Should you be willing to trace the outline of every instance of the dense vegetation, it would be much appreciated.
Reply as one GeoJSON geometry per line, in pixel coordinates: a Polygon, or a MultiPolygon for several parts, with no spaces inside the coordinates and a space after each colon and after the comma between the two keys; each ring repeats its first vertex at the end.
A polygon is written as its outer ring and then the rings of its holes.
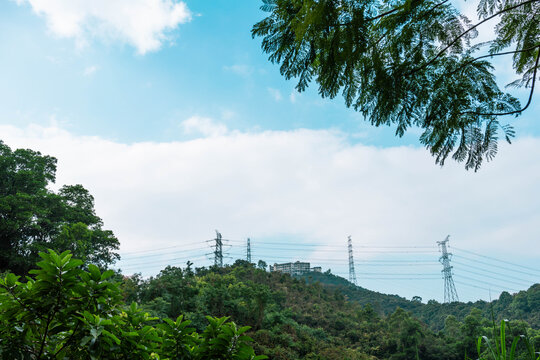
{"type": "Polygon", "coordinates": [[[348,299],[364,305],[370,305],[378,313],[387,315],[392,313],[398,307],[408,311],[435,330],[443,330],[448,315],[455,316],[459,321],[463,321],[468,314],[474,309],[480,310],[483,317],[493,319],[498,322],[504,319],[524,320],[536,329],[540,329],[540,284],[535,284],[525,291],[521,291],[513,295],[505,291],[495,300],[491,302],[481,301],[464,303],[458,302],[447,304],[442,304],[434,300],[430,300],[425,304],[418,300],[411,301],[399,296],[383,294],[352,285],[345,279],[331,274],[319,273],[309,273],[301,277],[309,283],[319,282],[329,288],[343,293],[348,299]]]}
{"type": "MultiPolygon", "coordinates": [[[[157,316],[174,318],[182,314],[200,331],[205,326],[204,314],[215,316],[229,316],[233,321],[251,326],[249,334],[253,339],[256,352],[268,355],[272,359],[413,359],[452,359],[477,358],[477,341],[480,335],[496,336],[499,330],[491,316],[483,316],[482,310],[471,304],[453,304],[449,307],[436,303],[421,305],[398,297],[379,294],[350,286],[344,287],[328,286],[312,279],[327,277],[336,280],[332,275],[313,273],[307,274],[308,284],[305,279],[296,279],[280,273],[269,273],[239,259],[233,266],[192,269],[190,262],[186,268],[168,267],[157,276],[146,280],[137,275],[123,279],[123,288],[126,301],[136,301],[143,308],[157,316]],[[427,324],[401,307],[418,311],[423,308],[426,315],[433,311],[432,318],[436,321],[443,317],[443,325],[439,331],[431,329],[427,324]],[[369,295],[364,300],[360,294],[369,295]]],[[[540,331],[531,328],[527,321],[513,320],[508,323],[507,335],[509,339],[516,335],[528,335],[536,346],[540,347],[540,331]]],[[[527,293],[538,294],[537,286],[530,289],[527,293]]],[[[514,295],[513,299],[522,298],[514,295]]]]}
{"type": "Polygon", "coordinates": [[[90,264],[87,270],[81,269],[82,261],[73,259],[68,251],[61,254],[51,251],[39,254],[43,260],[37,264],[39,268],[30,272],[35,276],[19,282],[20,277],[10,273],[0,280],[0,358],[5,359],[166,359],[244,359],[263,360],[264,356],[256,356],[248,343],[252,340],[244,335],[248,327],[239,328],[224,317],[219,319],[207,317],[206,325],[199,335],[181,315],[174,320],[151,317],[134,303],[128,307],[123,304],[118,284],[107,280],[115,274],[110,269],[102,273],[97,266],[90,264]]]}
{"type": "Polygon", "coordinates": [[[532,346],[540,347],[540,331],[532,329],[525,321],[502,322],[502,329],[481,315],[481,311],[475,308],[461,321],[451,315],[446,318],[444,328],[437,333],[399,306],[391,315],[381,316],[370,306],[347,300],[342,292],[329,289],[317,282],[310,284],[280,273],[269,273],[239,259],[233,266],[191,269],[190,262],[186,268],[168,267],[154,278],[143,280],[138,276],[124,277],[109,270],[101,272],[97,266],[72,259],[68,252],[60,254],[50,251],[40,254],[42,260],[25,280],[9,272],[0,282],[0,357],[8,359],[262,359],[254,353],[264,354],[273,359],[457,359],[476,358],[479,336],[486,335],[486,346],[479,348],[488,355],[498,333],[503,333],[503,346],[514,340],[516,354],[528,355],[528,344],[533,356],[515,358],[534,359],[532,346]],[[530,340],[519,342],[521,334],[530,340]],[[250,325],[239,328],[236,322],[250,325]]]}
{"type": "Polygon", "coordinates": [[[58,192],[51,191],[48,187],[56,181],[56,158],[28,149],[12,150],[0,140],[0,272],[8,270],[20,275],[26,274],[39,259],[38,253],[48,248],[61,252],[69,249],[78,259],[104,267],[120,257],[114,251],[119,248],[119,241],[110,230],[104,230],[102,221],[96,214],[94,208],[94,197],[81,185],[62,186],[58,192]]]}

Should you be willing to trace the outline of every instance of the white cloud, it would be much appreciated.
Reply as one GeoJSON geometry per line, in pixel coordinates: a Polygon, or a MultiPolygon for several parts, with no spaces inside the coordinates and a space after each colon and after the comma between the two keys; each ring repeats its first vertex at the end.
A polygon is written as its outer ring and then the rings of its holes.
{"type": "Polygon", "coordinates": [[[230,72],[234,73],[243,77],[247,77],[251,75],[254,71],[253,67],[245,64],[233,64],[235,65],[225,66],[223,68],[224,70],[230,72]]]}
{"type": "Polygon", "coordinates": [[[180,24],[190,21],[192,16],[186,4],[182,1],[168,0],[73,0],[16,0],[19,5],[29,4],[38,15],[45,17],[48,28],[55,35],[67,38],[74,38],[79,45],[84,45],[92,38],[99,38],[107,40],[118,40],[134,46],[140,54],[159,49],[164,41],[168,40],[168,33],[177,28],[180,24]]]}
{"type": "Polygon", "coordinates": [[[277,89],[273,88],[268,88],[268,91],[272,97],[273,97],[275,101],[280,101],[282,100],[282,96],[281,92],[277,89]]]}
{"type": "Polygon", "coordinates": [[[192,116],[180,124],[182,131],[187,135],[201,135],[206,137],[210,137],[221,136],[227,134],[228,130],[226,126],[222,124],[216,122],[210,118],[197,116],[192,116]]]}
{"type": "Polygon", "coordinates": [[[233,119],[237,115],[235,111],[230,109],[222,109],[221,112],[221,118],[224,120],[229,120],[233,119]]]}
{"type": "MultiPolygon", "coordinates": [[[[210,137],[178,142],[157,143],[149,142],[125,144],[96,137],[78,136],[57,127],[26,127],[0,126],[1,138],[12,148],[31,148],[59,158],[57,184],[83,183],[95,197],[97,212],[120,239],[123,252],[135,251],[202,242],[213,237],[213,229],[219,229],[227,239],[252,238],[254,252],[260,239],[281,239],[285,236],[293,243],[306,243],[333,246],[344,244],[343,253],[327,252],[319,248],[312,257],[342,260],[346,270],[346,237],[351,234],[355,243],[357,261],[375,255],[362,252],[361,245],[396,246],[435,246],[435,242],[451,234],[451,245],[520,263],[540,255],[538,244],[540,216],[540,164],[537,159],[540,148],[540,138],[518,138],[512,146],[503,146],[494,162],[486,164],[479,173],[466,172],[460,165],[451,162],[441,170],[424,149],[405,147],[381,148],[350,143],[343,134],[324,130],[269,131],[254,133],[227,132],[225,127],[205,118],[192,117],[183,124],[185,130],[206,134],[210,137]]],[[[436,284],[422,291],[439,294],[436,284]]],[[[259,250],[257,259],[266,256],[265,251],[259,250]]],[[[410,297],[411,288],[400,293],[410,297]]],[[[436,297],[415,292],[427,299],[436,297]]]]}
{"type": "Polygon", "coordinates": [[[99,68],[97,67],[99,66],[93,65],[86,67],[83,72],[83,75],[88,77],[91,76],[96,73],[96,72],[99,68]]]}
{"type": "Polygon", "coordinates": [[[293,89],[290,94],[289,97],[290,102],[292,103],[296,103],[296,102],[301,95],[299,92],[293,89]]]}

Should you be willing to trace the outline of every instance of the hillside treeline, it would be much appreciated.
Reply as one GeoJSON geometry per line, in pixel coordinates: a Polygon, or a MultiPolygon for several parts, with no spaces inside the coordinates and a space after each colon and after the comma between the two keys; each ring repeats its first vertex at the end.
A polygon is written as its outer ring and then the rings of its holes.
{"type": "Polygon", "coordinates": [[[419,301],[411,301],[397,295],[391,295],[383,294],[360,287],[351,285],[347,280],[331,274],[311,272],[300,277],[309,283],[320,282],[328,288],[341,292],[350,300],[365,305],[370,305],[380,314],[390,315],[397,307],[408,310],[434,330],[443,330],[447,315],[453,315],[461,322],[474,309],[480,310],[483,317],[493,319],[497,322],[505,319],[522,320],[526,322],[534,329],[540,329],[540,284],[533,285],[528,290],[524,290],[512,295],[505,291],[501,293],[498,299],[488,302],[481,300],[474,302],[459,302],[444,304],[431,299],[425,304],[419,301]]]}
{"type": "MultiPolygon", "coordinates": [[[[354,288],[348,293],[341,288],[324,285],[319,281],[309,283],[304,279],[296,279],[284,274],[267,272],[239,259],[234,265],[221,268],[193,268],[190,262],[186,268],[167,267],[156,276],[146,280],[137,275],[122,278],[122,286],[126,302],[137,302],[140,306],[156,316],[174,318],[182,314],[198,329],[203,329],[206,324],[205,315],[220,317],[227,316],[236,323],[252,326],[249,334],[253,339],[256,353],[268,355],[272,359],[390,359],[395,360],[426,359],[477,359],[477,341],[480,336],[495,337],[498,333],[498,322],[484,315],[482,309],[464,304],[468,309],[468,315],[452,314],[452,310],[460,307],[448,307],[438,304],[425,305],[426,309],[438,313],[433,318],[444,317],[443,327],[437,331],[407,310],[398,306],[386,314],[382,314],[374,308],[384,304],[388,310],[391,305],[384,303],[382,293],[375,306],[368,303],[362,304],[350,298],[354,288]]],[[[527,335],[540,348],[540,333],[523,320],[510,320],[506,330],[508,338],[518,335],[527,335]]],[[[537,293],[539,287],[533,287],[528,292],[537,293]]]]}

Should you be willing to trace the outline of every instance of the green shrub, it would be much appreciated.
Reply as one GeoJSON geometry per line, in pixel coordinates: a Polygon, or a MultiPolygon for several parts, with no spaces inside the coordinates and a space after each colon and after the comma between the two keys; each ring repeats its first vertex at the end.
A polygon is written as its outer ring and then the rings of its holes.
{"type": "Polygon", "coordinates": [[[479,337],[477,343],[477,349],[480,360],[486,360],[490,359],[497,360],[515,360],[519,359],[534,360],[540,360],[540,353],[534,351],[534,344],[531,343],[526,335],[514,336],[509,349],[507,345],[506,326],[506,322],[504,319],[501,323],[498,339],[491,340],[486,336],[479,337]],[[522,345],[522,349],[521,354],[517,351],[521,341],[522,345]],[[486,349],[482,351],[482,342],[486,342],[486,349]]]}
{"type": "Polygon", "coordinates": [[[48,253],[39,253],[42,260],[37,264],[38,269],[30,271],[32,276],[21,280],[19,276],[9,273],[0,279],[0,359],[38,360],[45,359],[194,359],[224,359],[238,360],[267,358],[263,356],[256,356],[250,344],[251,339],[244,335],[248,327],[239,328],[225,317],[221,318],[206,317],[209,323],[206,329],[199,335],[181,315],[175,320],[152,317],[133,303],[128,308],[123,304],[120,290],[116,284],[108,280],[114,273],[110,270],[102,272],[94,265],[89,264],[86,271],[82,269],[83,262],[75,259],[66,251],[60,255],[50,249],[48,253]]]}

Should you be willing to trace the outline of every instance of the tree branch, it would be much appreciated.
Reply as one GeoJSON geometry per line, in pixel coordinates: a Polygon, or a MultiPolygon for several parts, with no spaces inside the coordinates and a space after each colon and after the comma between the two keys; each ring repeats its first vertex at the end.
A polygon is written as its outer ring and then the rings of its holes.
{"type": "Polygon", "coordinates": [[[448,76],[452,75],[467,66],[480,59],[490,57],[499,56],[518,53],[527,52],[535,49],[540,47],[540,44],[539,44],[532,47],[526,49],[510,51],[480,56],[464,63],[456,69],[448,73],[444,74],[444,76],[448,76]]]}
{"type": "MultiPolygon", "coordinates": [[[[374,21],[391,14],[403,8],[405,6],[403,5],[394,8],[378,15],[370,18],[366,18],[365,21],[367,22],[374,21]]],[[[432,11],[438,7],[448,2],[450,0],[444,0],[439,3],[435,4],[432,8],[427,11],[426,14],[432,11]]],[[[340,23],[333,25],[336,26],[347,26],[351,25],[350,21],[345,23],[340,23]]]]}
{"type": "Polygon", "coordinates": [[[537,73],[539,61],[540,59],[540,48],[538,52],[538,53],[534,67],[533,78],[531,89],[528,100],[527,104],[521,109],[509,112],[503,113],[480,113],[472,111],[464,112],[460,114],[472,114],[482,116],[497,116],[510,115],[523,112],[525,110],[526,110],[531,103],[534,90],[537,73]]]}
{"type": "Polygon", "coordinates": [[[77,323],[72,333],[66,342],[64,342],[58,351],[57,350],[54,354],[55,358],[68,344],[72,341],[77,330],[81,322],[79,321],[77,321],[77,323]]]}
{"type": "Polygon", "coordinates": [[[365,21],[374,21],[378,19],[391,14],[403,8],[403,5],[401,5],[391,10],[387,11],[372,18],[366,18],[365,21]]]}
{"type": "Polygon", "coordinates": [[[437,8],[437,7],[441,6],[450,0],[445,0],[435,5],[424,14],[425,15],[429,14],[431,12],[437,8]]]}
{"type": "Polygon", "coordinates": [[[41,356],[43,353],[44,348],[47,337],[50,324],[55,314],[55,312],[53,308],[53,312],[49,314],[46,324],[40,348],[37,359],[41,359],[41,356]]]}
{"type": "MultiPolygon", "coordinates": [[[[9,288],[5,286],[2,286],[3,288],[7,290],[10,295],[15,299],[20,306],[30,313],[34,313],[36,311],[24,303],[22,301],[19,297],[17,297],[15,293],[9,288]]],[[[35,321],[29,321],[31,322],[29,323],[36,324],[35,321]]]]}
{"type": "Polygon", "coordinates": [[[504,9],[488,17],[476,24],[471,27],[458,36],[446,46],[436,55],[431,59],[418,68],[414,69],[406,75],[410,75],[425,68],[437,60],[447,50],[452,46],[460,39],[468,33],[476,28],[482,24],[492,19],[497,16],[506,12],[522,6],[531,3],[539,1],[540,0],[526,0],[526,1],[510,7],[504,9]]]}

